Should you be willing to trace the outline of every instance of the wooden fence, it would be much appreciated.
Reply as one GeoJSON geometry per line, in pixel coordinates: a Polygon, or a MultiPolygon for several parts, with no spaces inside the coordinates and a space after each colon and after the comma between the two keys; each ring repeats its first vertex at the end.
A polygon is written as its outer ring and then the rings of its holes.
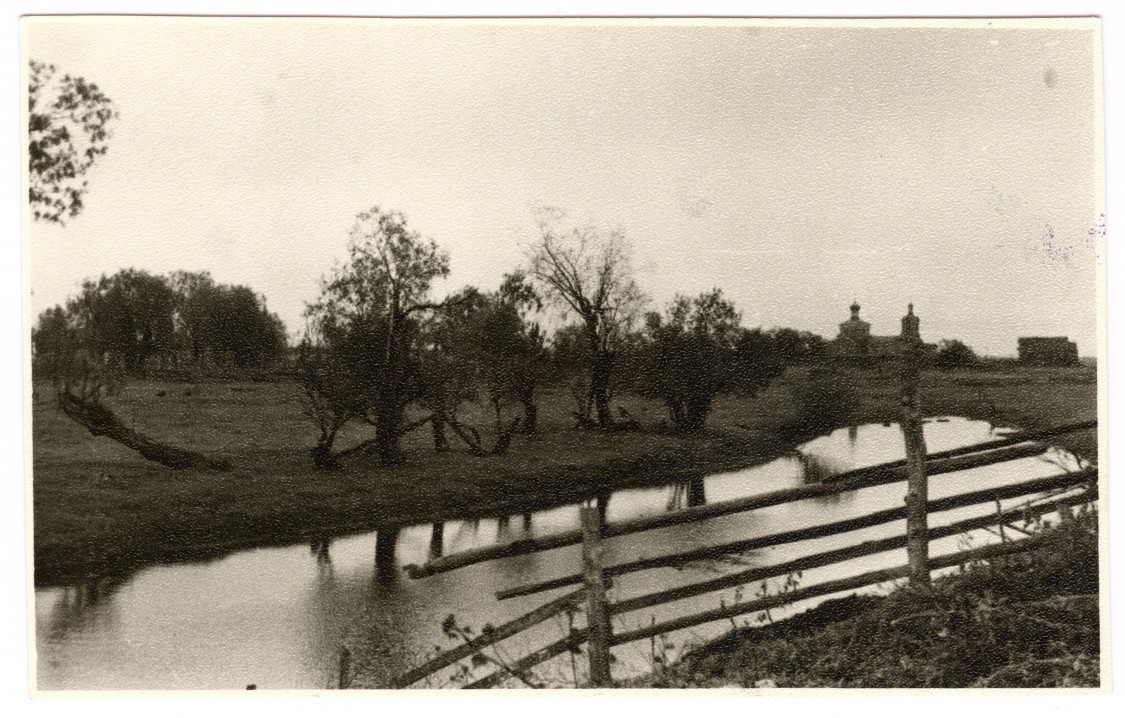
{"type": "MultiPolygon", "coordinates": [[[[979,529],[1004,526],[1097,500],[1097,468],[1093,467],[923,501],[921,515],[925,523],[929,514],[978,505],[989,505],[989,512],[940,526],[910,527],[912,506],[885,509],[857,517],[715,545],[609,565],[603,564],[603,544],[614,537],[792,502],[909,480],[911,467],[903,460],[846,472],[824,483],[781,490],[608,524],[594,505],[581,508],[581,529],[474,549],[437,558],[423,565],[406,567],[415,579],[478,563],[581,543],[583,572],[506,588],[497,593],[498,600],[572,586],[578,588],[438,656],[394,679],[391,686],[403,688],[566,611],[584,607],[588,624],[466,686],[490,688],[515,675],[525,681],[529,668],[586,644],[591,686],[611,685],[609,648],[686,628],[897,579],[928,580],[931,571],[1029,550],[1040,544],[1042,537],[1032,536],[930,558],[928,542],[979,529]],[[767,566],[757,566],[717,577],[610,603],[605,589],[613,577],[758,549],[832,536],[905,519],[909,520],[907,533],[819,552],[767,566]],[[622,614],[712,592],[906,547],[909,553],[906,565],[875,570],[695,613],[616,633],[612,630],[611,619],[622,614]],[[999,500],[1034,497],[1014,509],[999,510],[999,500]],[[922,558],[915,556],[918,535],[924,538],[922,558]]],[[[926,478],[1043,454],[1045,438],[1097,428],[1093,421],[1016,434],[971,446],[926,455],[917,463],[926,478]]]]}
{"type": "Polygon", "coordinates": [[[500,590],[498,600],[571,586],[579,587],[498,628],[492,628],[394,679],[391,687],[407,687],[465,658],[482,655],[483,649],[585,604],[587,625],[511,663],[495,662],[501,669],[465,686],[472,688],[492,687],[513,676],[528,684],[527,672],[538,664],[588,643],[590,685],[597,687],[612,685],[610,648],[678,630],[902,578],[925,585],[933,571],[1029,550],[1043,542],[1042,535],[1007,542],[1002,528],[1020,519],[1029,519],[1097,500],[1097,467],[966,492],[931,501],[927,495],[930,477],[1041,455],[1045,438],[1097,428],[1095,420],[1026,432],[947,451],[926,453],[919,396],[920,342],[907,340],[901,363],[902,420],[906,459],[846,472],[827,481],[608,524],[596,505],[582,506],[580,529],[474,549],[434,559],[424,565],[406,567],[411,578],[420,578],[482,562],[581,544],[583,572],[500,590]],[[607,566],[603,561],[603,543],[614,537],[902,481],[906,482],[905,505],[839,521],[607,566]],[[614,576],[840,534],[906,519],[906,533],[825,551],[766,566],[760,566],[611,603],[605,589],[614,576]],[[907,564],[845,577],[682,616],[614,634],[611,621],[614,616],[728,588],[899,549],[907,548],[907,564]],[[1003,542],[930,558],[929,542],[993,526],[999,526],[1003,542]],[[936,527],[928,526],[929,514],[986,503],[996,511],[936,527]],[[1001,509],[1000,500],[1033,496],[1018,508],[1001,509]]]}

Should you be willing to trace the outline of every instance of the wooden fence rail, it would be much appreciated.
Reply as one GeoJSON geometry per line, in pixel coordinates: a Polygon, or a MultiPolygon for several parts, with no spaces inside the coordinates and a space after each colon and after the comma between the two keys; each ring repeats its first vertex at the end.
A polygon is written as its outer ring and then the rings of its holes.
{"type": "MultiPolygon", "coordinates": [[[[613,614],[633,611],[727,588],[749,584],[763,579],[826,566],[906,547],[909,536],[897,535],[810,555],[784,562],[727,574],[717,578],[631,598],[611,605],[610,609],[613,614]]],[[[968,519],[928,530],[928,539],[932,541],[1000,524],[1006,524],[1024,516],[1035,517],[1058,510],[1056,502],[1029,508],[1018,508],[968,519]]],[[[1058,502],[1070,505],[1091,501],[1090,493],[1061,498],[1058,502]]]]}
{"type": "MultiPolygon", "coordinates": [[[[823,483],[788,489],[777,490],[657,515],[631,519],[603,526],[602,538],[607,538],[763,508],[805,499],[825,496],[898,482],[906,478],[906,465],[898,461],[850,471],[823,483]]],[[[582,543],[582,531],[578,529],[534,538],[521,539],[507,543],[477,548],[437,558],[420,566],[411,565],[404,567],[409,576],[416,579],[482,562],[522,555],[582,543]]],[[[927,455],[926,470],[930,477],[1038,455],[1045,449],[1041,444],[1026,444],[1031,439],[1019,439],[1014,435],[1000,440],[1007,443],[997,448],[994,440],[978,445],[984,448],[971,452],[965,447],[953,454],[927,455]]],[[[1088,422],[1072,426],[1071,431],[1089,429],[1088,422]]],[[[1046,432],[1030,432],[1043,437],[1046,432]]],[[[1052,430],[1052,434],[1063,433],[1060,429],[1052,430]]]]}
{"type": "MultiPolygon", "coordinates": [[[[906,577],[914,573],[909,564],[837,579],[750,601],[721,607],[614,634],[609,626],[610,617],[765,579],[899,549],[908,544],[909,535],[898,535],[808,555],[774,565],[756,567],[721,577],[610,603],[605,598],[605,582],[612,576],[710,558],[753,549],[830,536],[903,519],[907,508],[894,508],[844,520],[610,566],[602,566],[600,542],[607,537],[596,508],[583,508],[584,573],[500,591],[498,597],[512,597],[584,582],[584,587],[559,597],[530,612],[433,659],[395,679],[391,686],[404,687],[503,640],[586,602],[589,624],[491,674],[468,684],[467,688],[493,687],[514,674],[520,675],[542,662],[590,643],[592,685],[610,685],[608,648],[673,631],[825,595],[906,577]]],[[[953,495],[925,502],[926,515],[1035,494],[1036,498],[1021,506],[957,521],[927,531],[927,542],[1022,519],[1032,519],[1067,507],[1097,500],[1097,467],[1088,467],[1076,471],[953,495]]],[[[968,562],[1029,550],[1040,544],[1039,536],[926,559],[927,572],[968,562]]],[[[1013,444],[1006,447],[988,447],[984,452],[990,464],[1025,457],[1029,448],[1013,444]]],[[[974,466],[984,457],[963,451],[959,456],[941,458],[933,464],[948,470],[949,461],[973,459],[974,466]]],[[[803,489],[762,494],[772,506],[779,495],[787,495],[789,501],[806,498],[803,489]]],[[[837,493],[855,489],[855,478],[822,484],[837,493]]],[[[872,481],[872,476],[860,476],[861,481],[872,481]]]]}
{"type": "MultiPolygon", "coordinates": [[[[606,576],[617,576],[655,568],[680,566],[693,561],[714,559],[731,554],[845,533],[906,518],[906,507],[898,507],[838,521],[665,555],[641,559],[605,567],[603,571],[606,576]]],[[[1060,474],[1019,483],[972,491],[926,502],[927,512],[931,514],[974,505],[1068,487],[1096,477],[1096,470],[1087,469],[1077,472],[1060,474]]],[[[575,573],[557,578],[508,588],[497,592],[496,597],[501,600],[582,583],[582,574],[575,573]]]]}
{"type": "MultiPolygon", "coordinates": [[[[614,634],[609,640],[609,646],[617,646],[708,623],[727,620],[750,613],[759,612],[797,602],[905,578],[911,574],[911,566],[906,565],[866,572],[854,576],[823,582],[776,595],[716,608],[706,611],[614,634]]],[[[971,549],[928,559],[928,569],[932,571],[1032,550],[1043,543],[1043,536],[1034,536],[1030,538],[971,549]]],[[[537,665],[568,651],[576,650],[588,640],[588,629],[581,628],[513,663],[511,671],[525,672],[537,665]]],[[[468,684],[464,688],[484,688],[495,687],[509,677],[509,673],[498,671],[468,684]]]]}

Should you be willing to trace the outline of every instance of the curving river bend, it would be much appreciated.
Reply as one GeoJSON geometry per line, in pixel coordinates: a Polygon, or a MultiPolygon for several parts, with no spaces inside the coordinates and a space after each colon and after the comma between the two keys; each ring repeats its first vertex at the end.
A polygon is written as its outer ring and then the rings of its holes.
{"type": "MultiPolygon", "coordinates": [[[[353,687],[373,687],[421,661],[436,648],[454,645],[441,632],[442,619],[453,613],[461,626],[499,625],[564,592],[556,591],[499,602],[493,594],[500,589],[580,570],[578,546],[477,565],[416,581],[375,574],[375,532],[335,539],[327,544],[247,550],[205,563],[153,566],[124,578],[35,591],[37,685],[41,689],[244,689],[249,683],[264,689],[322,689],[336,686],[340,646],[349,644],[357,670],[353,687]]],[[[902,505],[902,483],[614,538],[605,544],[609,563],[837,520],[902,505]]],[[[694,483],[616,491],[608,501],[608,521],[653,514],[700,502],[728,499],[803,484],[808,463],[797,454],[736,472],[713,475],[694,483]]],[[[619,578],[612,597],[625,598],[731,571],[903,532],[902,521],[816,541],[797,543],[682,567],[637,573],[619,578]]],[[[902,436],[897,426],[872,424],[838,431],[797,447],[800,454],[840,471],[902,458],[902,436]]],[[[577,527],[577,505],[499,519],[445,522],[441,540],[446,553],[498,541],[577,527]]],[[[929,494],[934,498],[1078,468],[1078,459],[1052,448],[1042,456],[932,478],[929,494]]],[[[935,417],[924,424],[928,449],[933,452],[988,440],[1002,433],[984,422],[935,417]]],[[[753,597],[761,585],[697,597],[623,616],[615,627],[630,627],[753,597]]],[[[906,561],[904,550],[805,572],[802,585],[906,561]]],[[[432,525],[403,528],[396,539],[397,564],[423,563],[431,552],[432,525]]],[[[615,648],[614,678],[650,670],[653,647],[648,641],[615,648]]],[[[505,650],[514,657],[562,636],[564,618],[505,642],[505,650]]],[[[692,644],[730,630],[730,621],[685,630],[666,638],[670,658],[692,644]]],[[[583,675],[582,662],[563,657],[542,668],[541,677],[561,685],[583,675]]],[[[969,540],[978,545],[994,538],[984,531],[934,542],[930,555],[952,552],[969,540]]],[[[933,515],[932,526],[995,509],[972,507],[933,515]]],[[[775,610],[769,617],[749,615],[738,622],[768,620],[785,615],[775,610]]],[[[441,686],[448,678],[438,676],[428,685],[441,686]]],[[[764,590],[779,591],[781,578],[764,590]]]]}

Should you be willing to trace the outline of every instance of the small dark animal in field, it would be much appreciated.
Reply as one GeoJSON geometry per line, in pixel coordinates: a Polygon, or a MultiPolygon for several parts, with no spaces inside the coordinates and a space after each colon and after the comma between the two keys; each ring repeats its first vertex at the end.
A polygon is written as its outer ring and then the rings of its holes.
{"type": "Polygon", "coordinates": [[[159,397],[164,397],[166,394],[166,390],[162,389],[156,391],[156,395],[159,397]]]}
{"type": "Polygon", "coordinates": [[[192,389],[188,389],[184,390],[183,395],[186,397],[191,397],[193,392],[192,393],[192,389]]]}

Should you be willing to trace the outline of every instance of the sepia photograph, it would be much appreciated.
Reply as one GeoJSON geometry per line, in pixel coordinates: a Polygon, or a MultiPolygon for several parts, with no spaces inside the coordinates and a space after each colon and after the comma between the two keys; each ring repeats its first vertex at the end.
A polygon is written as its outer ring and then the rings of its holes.
{"type": "Polygon", "coordinates": [[[27,15],[20,20],[30,683],[36,697],[95,691],[282,691],[504,689],[702,689],[767,694],[774,689],[1108,689],[1110,675],[1106,487],[1106,224],[1101,20],[1094,17],[939,19],[352,18],[27,15]]]}

